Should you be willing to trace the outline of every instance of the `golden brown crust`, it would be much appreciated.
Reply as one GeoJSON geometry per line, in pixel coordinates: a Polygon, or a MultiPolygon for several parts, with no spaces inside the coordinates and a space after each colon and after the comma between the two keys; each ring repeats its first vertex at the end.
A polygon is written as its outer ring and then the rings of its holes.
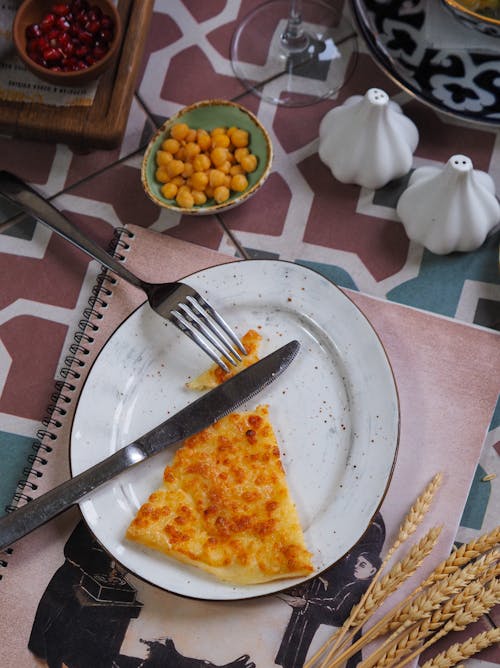
{"type": "Polygon", "coordinates": [[[234,584],[250,584],[311,574],[313,569],[296,510],[290,496],[275,436],[269,420],[267,406],[259,406],[252,412],[231,414],[200,433],[186,440],[174,457],[172,464],[165,469],[163,487],[152,494],[149,499],[139,510],[126,533],[128,538],[158,550],[180,561],[194,565],[234,584]]]}
{"type": "Polygon", "coordinates": [[[241,339],[247,353],[237,365],[231,368],[230,372],[225,372],[222,368],[217,365],[212,366],[198,377],[185,384],[189,389],[200,390],[212,389],[258,360],[258,353],[259,347],[262,337],[256,330],[249,330],[241,339]]]}

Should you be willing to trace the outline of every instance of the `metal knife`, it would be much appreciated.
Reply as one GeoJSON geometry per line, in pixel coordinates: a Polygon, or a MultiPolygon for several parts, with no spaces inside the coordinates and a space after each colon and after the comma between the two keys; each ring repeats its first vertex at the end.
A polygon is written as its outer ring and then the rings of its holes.
{"type": "Polygon", "coordinates": [[[300,345],[297,341],[292,341],[247,368],[190,404],[152,430],[97,464],[0,519],[0,550],[4,549],[14,542],[61,513],[92,491],[121,472],[198,432],[230,413],[247,400],[257,394],[279,376],[290,364],[298,352],[300,345]]]}

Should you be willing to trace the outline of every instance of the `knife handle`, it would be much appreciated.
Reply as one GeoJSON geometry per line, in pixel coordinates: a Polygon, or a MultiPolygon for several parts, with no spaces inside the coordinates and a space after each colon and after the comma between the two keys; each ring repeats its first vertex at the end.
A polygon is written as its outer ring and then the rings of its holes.
{"type": "Polygon", "coordinates": [[[0,518],[0,550],[5,549],[13,543],[67,509],[87,494],[125,469],[145,459],[146,455],[138,444],[132,443],[85,471],[66,481],[14,511],[0,518]]]}

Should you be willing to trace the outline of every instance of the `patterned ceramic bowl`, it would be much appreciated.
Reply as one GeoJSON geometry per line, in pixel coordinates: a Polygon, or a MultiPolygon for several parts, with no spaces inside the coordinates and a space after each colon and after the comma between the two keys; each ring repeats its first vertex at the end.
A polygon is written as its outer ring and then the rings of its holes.
{"type": "MultiPolygon", "coordinates": [[[[273,154],[271,140],[266,130],[252,113],[238,104],[223,100],[206,100],[191,105],[182,109],[172,117],[159,129],[150,142],[145,152],[142,165],[141,178],[144,189],[148,196],[158,205],[173,211],[189,215],[206,215],[223,212],[248,200],[263,184],[270,172],[273,154]],[[187,155],[173,155],[172,158],[179,162],[183,162],[186,167],[182,172],[176,173],[177,169],[171,170],[164,164],[165,169],[160,171],[162,160],[170,160],[169,151],[165,151],[165,141],[172,138],[171,131],[174,125],[186,124],[191,130],[204,131],[210,134],[215,128],[223,128],[228,131],[226,136],[231,136],[231,129],[238,128],[248,137],[248,152],[256,158],[256,167],[251,171],[246,171],[239,167],[239,162],[235,157],[235,148],[231,142],[228,147],[230,163],[215,165],[211,163],[207,170],[198,169],[199,163],[194,161],[197,149],[190,147],[187,155]],[[215,177],[221,177],[220,173],[213,175],[214,185],[207,183],[206,189],[202,187],[204,177],[198,177],[200,182],[193,190],[192,173],[203,171],[209,179],[211,170],[224,171],[229,178],[239,171],[246,178],[248,185],[242,190],[233,189],[227,177],[223,185],[229,189],[229,197],[220,202],[219,193],[215,193],[216,184],[215,177]],[[182,207],[178,189],[182,186],[192,193],[196,190],[205,194],[206,201],[192,204],[188,195],[182,207]],[[177,188],[177,194],[174,188],[165,188],[166,184],[172,182],[177,188]],[[194,170],[188,163],[194,164],[194,170]]],[[[210,156],[215,146],[203,144],[198,153],[210,156]]],[[[181,148],[189,144],[197,144],[197,140],[178,139],[181,148]]],[[[227,139],[223,143],[226,149],[227,139]]]]}
{"type": "Polygon", "coordinates": [[[465,25],[489,36],[500,37],[500,2],[498,9],[494,12],[486,8],[481,11],[481,3],[468,1],[454,0],[442,0],[443,3],[452,14],[465,25]]]}

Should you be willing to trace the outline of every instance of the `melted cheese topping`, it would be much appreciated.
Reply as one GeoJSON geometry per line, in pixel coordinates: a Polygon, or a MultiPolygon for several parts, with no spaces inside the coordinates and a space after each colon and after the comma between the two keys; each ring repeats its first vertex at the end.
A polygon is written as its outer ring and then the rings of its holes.
{"type": "Polygon", "coordinates": [[[212,389],[258,360],[258,352],[260,343],[262,338],[260,334],[254,330],[249,330],[242,338],[241,340],[247,352],[246,356],[242,356],[242,360],[232,367],[229,372],[225,372],[222,368],[215,364],[199,376],[186,384],[189,389],[200,390],[212,389]]]}
{"type": "Polygon", "coordinates": [[[277,579],[308,575],[313,571],[311,556],[307,549],[296,509],[289,493],[278,445],[268,417],[268,407],[260,406],[251,412],[231,414],[199,433],[187,439],[175,455],[172,464],[165,469],[163,487],[156,491],[140,509],[128,529],[127,537],[181,561],[195,566],[233,584],[253,584],[277,579]]]}

